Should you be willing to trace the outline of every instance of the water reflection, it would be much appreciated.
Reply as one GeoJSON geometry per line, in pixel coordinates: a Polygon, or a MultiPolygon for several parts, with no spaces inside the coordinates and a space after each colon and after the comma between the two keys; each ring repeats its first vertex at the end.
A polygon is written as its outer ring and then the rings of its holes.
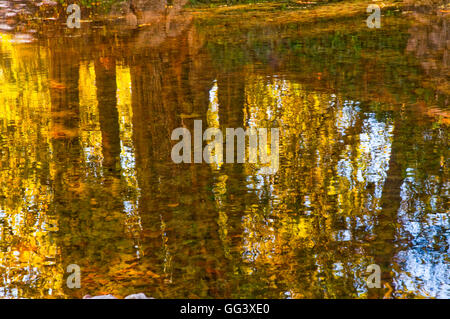
{"type": "Polygon", "coordinates": [[[10,42],[12,36],[2,35],[0,46],[0,145],[1,149],[0,208],[0,295],[7,298],[30,297],[81,297],[86,294],[110,293],[121,296],[140,291],[157,298],[210,297],[249,298],[420,297],[449,297],[448,127],[439,114],[445,113],[447,98],[440,85],[433,96],[416,89],[423,80],[429,83],[429,74],[417,75],[420,66],[415,56],[405,56],[407,27],[388,29],[380,37],[360,31],[346,31],[345,22],[338,31],[307,32],[299,36],[291,26],[244,31],[245,44],[210,27],[195,26],[182,21],[179,28],[145,43],[141,34],[114,35],[94,34],[88,46],[80,39],[62,37],[27,45],[10,42]],[[280,169],[272,175],[259,164],[174,164],[171,160],[171,131],[178,127],[193,128],[193,119],[200,119],[214,128],[280,127],[280,169]],[[367,290],[365,268],[374,262],[383,268],[382,282],[393,290],[367,290]],[[81,290],[71,290],[65,286],[67,264],[78,263],[83,273],[81,290]],[[384,69],[366,69],[386,47],[384,69]],[[387,42],[374,49],[374,40],[387,42]],[[325,45],[313,55],[317,42],[325,45]],[[428,105],[440,111],[428,113],[428,105]]]}

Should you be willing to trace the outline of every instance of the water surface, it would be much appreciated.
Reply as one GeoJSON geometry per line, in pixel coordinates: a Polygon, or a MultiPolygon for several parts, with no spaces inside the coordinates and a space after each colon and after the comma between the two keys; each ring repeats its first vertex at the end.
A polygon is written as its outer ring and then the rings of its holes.
{"type": "Polygon", "coordinates": [[[449,41],[445,20],[422,26],[396,14],[386,19],[379,31],[366,28],[363,16],[324,23],[267,25],[229,29],[222,24],[204,23],[183,16],[171,25],[124,32],[102,29],[80,37],[66,31],[29,43],[18,43],[13,33],[1,34],[0,45],[0,296],[7,298],[71,298],[110,293],[120,297],[141,291],[156,298],[361,298],[450,297],[449,159],[448,144],[449,122],[448,49],[441,44],[449,41]],[[280,168],[272,175],[260,164],[175,164],[171,159],[171,133],[176,127],[192,128],[195,119],[203,121],[204,128],[280,128],[280,168]],[[381,265],[383,289],[368,289],[365,280],[368,264],[381,265]],[[83,283],[79,290],[66,287],[68,264],[80,265],[83,283]]]}

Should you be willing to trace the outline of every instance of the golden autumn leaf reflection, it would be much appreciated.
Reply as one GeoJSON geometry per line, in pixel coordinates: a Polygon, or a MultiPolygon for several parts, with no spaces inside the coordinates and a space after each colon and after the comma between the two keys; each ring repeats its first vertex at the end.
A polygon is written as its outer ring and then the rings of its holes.
{"type": "Polygon", "coordinates": [[[110,293],[119,297],[139,292],[158,298],[317,298],[450,297],[449,265],[448,94],[441,82],[435,87],[430,74],[421,70],[420,57],[405,49],[410,38],[407,25],[392,16],[391,26],[376,32],[346,26],[356,21],[336,22],[336,29],[294,25],[248,27],[231,34],[209,23],[181,23],[167,35],[153,32],[151,40],[145,34],[95,33],[87,42],[77,37],[56,37],[28,44],[13,43],[11,35],[0,35],[0,296],[6,298],[70,298],[110,293]],[[194,119],[203,119],[204,127],[231,128],[280,128],[280,166],[277,174],[269,174],[261,164],[174,164],[170,159],[172,130],[180,126],[192,129],[194,119]],[[368,289],[365,281],[367,265],[375,263],[381,266],[384,289],[368,289]],[[81,289],[66,288],[67,265],[78,264],[82,272],[81,289]]]}

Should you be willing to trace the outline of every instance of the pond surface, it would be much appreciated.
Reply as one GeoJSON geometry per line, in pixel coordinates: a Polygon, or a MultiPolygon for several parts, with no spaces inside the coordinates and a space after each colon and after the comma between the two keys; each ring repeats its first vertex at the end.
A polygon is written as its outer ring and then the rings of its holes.
{"type": "Polygon", "coordinates": [[[1,33],[0,44],[0,296],[6,298],[73,298],[110,293],[120,297],[139,291],[156,298],[361,298],[450,297],[449,150],[448,19],[421,25],[395,12],[384,20],[382,29],[368,29],[362,16],[323,23],[245,26],[181,16],[168,23],[130,31],[96,29],[87,36],[64,30],[31,43],[20,43],[14,34],[1,33]],[[174,163],[171,158],[173,129],[184,126],[192,132],[194,120],[202,120],[203,128],[280,128],[279,170],[270,172],[260,163],[174,163]],[[380,265],[382,289],[368,289],[366,268],[372,264],[380,265]],[[66,284],[70,263],[81,267],[81,289],[69,289],[66,284]]]}

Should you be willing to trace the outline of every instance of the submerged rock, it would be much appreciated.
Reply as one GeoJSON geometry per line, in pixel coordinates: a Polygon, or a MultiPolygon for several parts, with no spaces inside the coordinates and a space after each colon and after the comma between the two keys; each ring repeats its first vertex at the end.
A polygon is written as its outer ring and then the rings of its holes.
{"type": "Polygon", "coordinates": [[[30,43],[34,41],[35,41],[35,39],[32,35],[28,34],[15,34],[12,40],[10,41],[13,43],[30,43]]]}
{"type": "Polygon", "coordinates": [[[148,297],[143,293],[139,293],[137,294],[133,294],[126,297],[123,299],[153,299],[155,298],[149,297],[148,297]]]}
{"type": "Polygon", "coordinates": [[[56,6],[58,3],[56,1],[48,0],[43,0],[43,1],[35,5],[40,6],[44,6],[42,5],[49,6],[56,6]]]}
{"type": "MultiPolygon", "coordinates": [[[[87,295],[82,298],[84,299],[119,299],[110,294],[107,295],[93,296],[87,295]]],[[[148,297],[143,293],[138,293],[136,294],[132,294],[125,297],[124,299],[153,299],[155,298],[149,297],[148,297]]]]}
{"type": "Polygon", "coordinates": [[[12,26],[5,24],[0,24],[0,30],[5,31],[10,31],[14,29],[12,26]]]}
{"type": "Polygon", "coordinates": [[[88,295],[86,295],[82,298],[85,299],[119,299],[117,298],[112,295],[109,294],[107,295],[94,296],[88,295]]]}

